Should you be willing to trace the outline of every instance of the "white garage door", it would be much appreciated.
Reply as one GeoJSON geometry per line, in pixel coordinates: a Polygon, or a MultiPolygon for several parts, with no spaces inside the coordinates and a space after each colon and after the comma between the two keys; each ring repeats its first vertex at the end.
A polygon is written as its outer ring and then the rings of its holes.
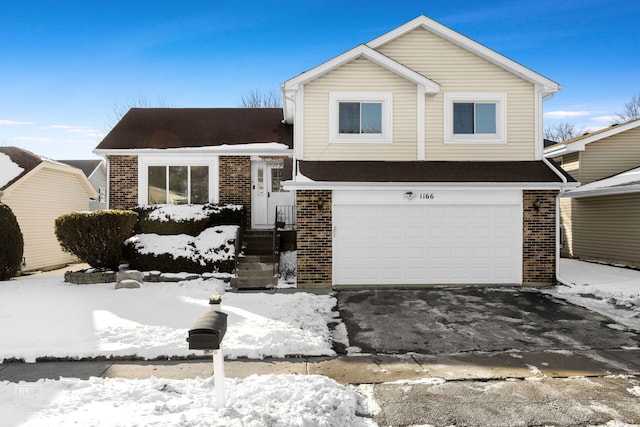
{"type": "Polygon", "coordinates": [[[522,275],[522,218],[520,205],[505,204],[379,205],[356,205],[342,204],[334,206],[334,281],[336,285],[415,284],[520,284],[522,275]]]}

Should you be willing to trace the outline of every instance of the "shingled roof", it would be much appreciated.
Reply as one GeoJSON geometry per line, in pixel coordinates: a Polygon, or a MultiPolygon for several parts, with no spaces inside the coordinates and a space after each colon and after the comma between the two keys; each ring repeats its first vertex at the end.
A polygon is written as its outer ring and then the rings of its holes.
{"type": "Polygon", "coordinates": [[[16,147],[0,147],[0,153],[2,153],[9,157],[11,161],[24,170],[0,188],[0,191],[4,190],[9,187],[15,182],[39,165],[43,160],[41,157],[34,154],[29,151],[16,147]]]}
{"type": "Polygon", "coordinates": [[[285,144],[291,149],[293,145],[292,126],[282,123],[283,117],[282,109],[276,108],[132,108],[100,143],[95,149],[100,150],[141,149],[160,149],[244,144],[249,143],[268,143],[275,142],[285,144]]]}
{"type": "Polygon", "coordinates": [[[90,177],[91,175],[102,162],[102,160],[57,160],[60,162],[77,168],[82,170],[86,177],[90,177]]]}
{"type": "MultiPolygon", "coordinates": [[[[329,182],[476,182],[506,183],[513,182],[561,183],[562,179],[543,161],[404,161],[299,161],[299,173],[314,181],[329,182]]],[[[576,182],[573,178],[556,165],[557,170],[565,176],[568,182],[576,182]]]]}

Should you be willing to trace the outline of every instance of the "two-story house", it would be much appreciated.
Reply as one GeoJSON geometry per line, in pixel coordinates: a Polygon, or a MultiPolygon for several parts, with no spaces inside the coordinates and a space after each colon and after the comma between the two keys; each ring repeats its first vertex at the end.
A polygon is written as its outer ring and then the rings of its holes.
{"type": "Polygon", "coordinates": [[[561,225],[563,232],[562,256],[629,266],[640,268],[640,118],[583,135],[573,139],[547,147],[545,151],[545,156],[554,160],[582,184],[579,188],[563,193],[560,202],[561,225]]]}
{"type": "Polygon", "coordinates": [[[162,202],[198,203],[202,201],[242,203],[250,207],[249,222],[254,229],[274,224],[275,205],[296,204],[298,286],[327,286],[457,284],[553,284],[557,253],[557,194],[576,185],[570,177],[543,156],[542,103],[560,89],[558,84],[422,15],[396,29],[282,83],[283,110],[209,109],[132,109],[94,151],[106,157],[109,171],[109,207],[162,202]]]}
{"type": "Polygon", "coordinates": [[[551,284],[555,278],[556,242],[556,195],[573,180],[543,157],[542,102],[560,89],[558,84],[428,18],[421,16],[390,32],[357,47],[285,82],[282,86],[285,121],[294,125],[294,179],[284,187],[297,191],[298,239],[298,284],[363,285],[464,284],[551,284]]]}

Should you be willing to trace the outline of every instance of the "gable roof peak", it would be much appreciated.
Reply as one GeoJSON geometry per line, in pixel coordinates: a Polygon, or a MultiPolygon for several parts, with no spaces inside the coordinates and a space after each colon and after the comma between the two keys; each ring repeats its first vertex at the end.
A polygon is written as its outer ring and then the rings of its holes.
{"type": "Polygon", "coordinates": [[[454,44],[459,46],[512,73],[534,84],[540,85],[549,96],[562,88],[559,84],[510,59],[483,45],[424,15],[420,15],[412,20],[370,41],[367,45],[374,49],[378,49],[379,47],[404,35],[418,28],[422,28],[454,44]]]}

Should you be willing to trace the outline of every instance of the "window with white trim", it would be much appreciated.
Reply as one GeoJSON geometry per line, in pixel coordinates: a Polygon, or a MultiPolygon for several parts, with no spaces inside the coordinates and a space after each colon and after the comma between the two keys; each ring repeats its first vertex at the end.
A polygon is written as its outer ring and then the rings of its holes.
{"type": "Polygon", "coordinates": [[[148,178],[148,185],[147,189],[148,199],[148,204],[204,204],[209,202],[209,166],[171,166],[148,166],[147,174],[148,178]]]}
{"type": "Polygon", "coordinates": [[[391,121],[392,95],[388,93],[330,93],[330,124],[331,142],[342,143],[340,142],[391,143],[391,121]]]}
{"type": "Polygon", "coordinates": [[[458,94],[446,93],[445,98],[445,142],[450,143],[506,143],[506,94],[458,94]]]}
{"type": "Polygon", "coordinates": [[[186,155],[182,153],[173,153],[171,154],[139,154],[138,159],[138,201],[139,205],[154,204],[195,204],[216,203],[218,199],[218,156],[202,155],[186,155]]]}

